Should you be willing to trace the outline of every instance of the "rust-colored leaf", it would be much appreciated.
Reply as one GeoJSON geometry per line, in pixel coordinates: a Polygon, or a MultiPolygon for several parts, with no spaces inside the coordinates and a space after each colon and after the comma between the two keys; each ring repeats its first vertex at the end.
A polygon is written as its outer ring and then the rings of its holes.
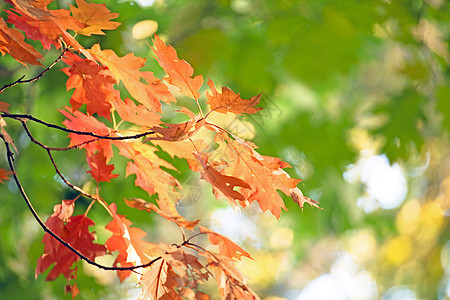
{"type": "Polygon", "coordinates": [[[73,15],[77,20],[86,25],[86,26],[77,32],[77,34],[82,34],[88,36],[95,34],[102,35],[106,34],[101,30],[112,30],[117,28],[120,24],[119,22],[109,21],[118,17],[120,15],[117,13],[112,13],[107,9],[105,4],[88,3],[83,0],[76,0],[77,7],[70,5],[70,9],[73,15]]]}
{"type": "Polygon", "coordinates": [[[111,174],[114,169],[114,165],[107,165],[107,159],[102,151],[99,151],[95,154],[86,156],[87,161],[91,170],[88,171],[97,182],[104,181],[110,182],[108,181],[119,176],[118,174],[111,174]]]}
{"type": "Polygon", "coordinates": [[[222,93],[218,93],[214,84],[210,79],[208,82],[208,84],[211,90],[212,94],[206,93],[208,104],[212,110],[221,113],[225,113],[230,112],[236,114],[240,114],[244,113],[251,114],[255,113],[261,110],[263,108],[254,107],[259,103],[261,95],[258,95],[247,100],[241,98],[240,94],[237,94],[230,89],[226,87],[222,87],[222,93]]]}
{"type": "Polygon", "coordinates": [[[9,111],[8,106],[9,108],[10,104],[5,102],[0,101],[0,112],[8,113],[9,111]]]}
{"type": "Polygon", "coordinates": [[[71,97],[70,102],[74,111],[79,109],[84,104],[86,104],[86,110],[91,116],[95,113],[108,119],[110,119],[111,103],[120,99],[119,91],[114,89],[115,80],[108,69],[99,65],[92,61],[87,59],[83,59],[72,53],[67,53],[63,59],[64,62],[68,64],[70,68],[61,69],[69,78],[66,83],[67,90],[75,88],[75,90],[71,97]]]}
{"type": "Polygon", "coordinates": [[[35,65],[43,65],[38,61],[44,58],[42,55],[34,49],[34,47],[24,41],[24,37],[22,33],[16,29],[12,28],[9,28],[3,18],[0,18],[0,53],[4,56],[6,53],[11,55],[15,59],[19,62],[25,65],[27,63],[35,65]]]}

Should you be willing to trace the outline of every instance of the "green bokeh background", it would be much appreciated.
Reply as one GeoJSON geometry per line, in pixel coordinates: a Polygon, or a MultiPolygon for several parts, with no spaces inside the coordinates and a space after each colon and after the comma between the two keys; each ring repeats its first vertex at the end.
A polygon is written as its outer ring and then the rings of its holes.
{"type": "MultiPolygon", "coordinates": [[[[450,10],[446,0],[295,1],[243,0],[154,1],[149,7],[130,1],[107,1],[108,9],[120,13],[118,20],[122,25],[105,36],[79,37],[79,41],[87,48],[98,41],[103,49],[114,49],[119,56],[133,51],[137,56],[148,57],[147,68],[162,77],[162,71],[151,57],[151,38],[136,40],[131,32],[138,21],[153,20],[158,23],[157,33],[175,48],[180,56],[193,66],[196,73],[239,92],[246,98],[262,93],[263,111],[258,115],[222,121],[234,132],[253,138],[262,154],[280,157],[294,167],[287,172],[304,180],[299,185],[305,195],[320,201],[324,211],[306,207],[302,213],[297,205],[285,197],[287,210],[278,222],[256,211],[243,210],[238,218],[253,230],[243,229],[233,236],[255,257],[255,262],[243,262],[242,269],[249,277],[249,283],[263,299],[308,299],[306,292],[313,282],[325,274],[332,275],[338,283],[340,257],[352,258],[342,269],[354,275],[349,287],[335,299],[402,299],[413,292],[413,299],[450,299],[450,247],[448,221],[450,213],[450,158],[449,137],[450,123],[449,56],[450,10]],[[359,174],[352,180],[343,178],[345,172],[377,155],[385,155],[391,165],[399,166],[406,181],[407,193],[400,205],[392,209],[377,208],[377,200],[372,198],[359,174]],[[358,275],[368,276],[375,285],[373,293],[358,294],[358,275]],[[368,198],[375,208],[365,211],[361,201],[368,198]]],[[[9,181],[0,186],[0,299],[63,299],[65,279],[46,283],[44,275],[34,278],[35,261],[42,253],[42,231],[31,216],[13,183],[9,181]]],[[[53,205],[76,196],[56,178],[45,152],[30,143],[18,123],[9,120],[7,130],[15,140],[19,151],[16,162],[19,176],[38,212],[45,218],[51,214],[53,205]]],[[[68,104],[71,92],[67,93],[65,87],[66,76],[58,70],[64,65],[59,64],[36,83],[18,85],[0,94],[0,101],[11,103],[11,112],[30,113],[46,121],[61,124],[63,116],[55,110],[68,104]]],[[[125,179],[123,161],[116,161],[116,172],[121,176],[112,184],[103,184],[101,192],[106,201],[118,203],[119,211],[149,233],[149,241],[180,242],[179,233],[161,220],[126,207],[122,201],[124,197],[149,197],[134,186],[134,176],[125,179]]],[[[136,295],[135,283],[131,281],[119,286],[117,280],[102,285],[98,275],[87,274],[81,262],[78,274],[79,299],[107,299],[130,298],[136,295]]],[[[179,209],[189,218],[201,217],[205,225],[213,225],[226,231],[226,222],[215,218],[229,214],[225,201],[213,201],[208,185],[201,183],[201,198],[179,209]]],[[[73,151],[54,154],[63,173],[76,184],[83,185],[89,180],[82,152],[73,151]]],[[[43,69],[35,67],[25,68],[10,57],[0,58],[0,85],[7,84],[25,74],[29,77],[37,74],[43,69]]],[[[64,135],[41,126],[29,124],[35,136],[49,145],[64,146],[68,141],[64,135]]],[[[97,208],[90,212],[101,242],[108,237],[103,227],[109,220],[105,212],[97,208]]],[[[60,53],[54,49],[44,53],[45,65],[50,64],[60,53]]],[[[4,147],[0,147],[0,168],[7,168],[4,147]]],[[[90,202],[83,200],[77,202],[77,212],[83,212],[90,202]]],[[[7,3],[1,1],[2,17],[6,18],[7,3]]],[[[67,1],[56,1],[52,5],[67,8],[67,1]]],[[[185,171],[186,163],[175,159],[174,163],[185,171]]],[[[177,174],[183,183],[191,175],[177,174]]]]}

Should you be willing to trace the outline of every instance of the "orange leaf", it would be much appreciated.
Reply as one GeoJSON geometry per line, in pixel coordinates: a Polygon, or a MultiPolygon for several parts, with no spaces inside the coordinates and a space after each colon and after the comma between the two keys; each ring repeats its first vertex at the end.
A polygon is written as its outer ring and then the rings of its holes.
{"type": "Polygon", "coordinates": [[[130,94],[139,102],[152,111],[161,112],[161,105],[160,100],[167,101],[174,101],[173,95],[169,93],[167,87],[160,82],[149,72],[142,72],[138,69],[144,67],[146,59],[137,57],[130,53],[123,57],[119,57],[111,50],[102,50],[98,44],[96,44],[88,51],[97,58],[100,63],[108,68],[116,79],[118,83],[123,81],[123,83],[130,94]],[[145,79],[149,84],[142,82],[141,78],[145,79]]]}
{"type": "MultiPolygon", "coordinates": [[[[237,137],[233,139],[224,133],[220,132],[216,136],[215,141],[219,144],[219,148],[212,153],[207,154],[211,156],[227,157],[227,164],[221,174],[231,174],[228,176],[238,177],[249,185],[252,189],[246,189],[240,188],[239,193],[243,195],[248,202],[258,201],[260,206],[263,211],[269,211],[279,219],[282,209],[286,210],[283,200],[276,190],[279,190],[287,195],[291,195],[291,189],[294,189],[300,180],[292,178],[282,169],[290,166],[278,158],[263,156],[254,150],[256,147],[253,143],[247,142],[237,137]],[[213,153],[218,152],[218,154],[213,153]]],[[[240,201],[239,203],[245,207],[247,202],[240,201]]],[[[225,194],[228,200],[234,200],[229,195],[225,194]]]]}
{"type": "Polygon", "coordinates": [[[91,60],[83,59],[76,55],[69,52],[64,56],[63,61],[68,64],[70,68],[61,69],[69,78],[66,83],[67,90],[74,88],[76,88],[70,100],[70,102],[74,111],[79,109],[82,105],[86,103],[86,110],[91,116],[95,113],[108,119],[110,119],[111,102],[120,98],[119,92],[113,88],[116,81],[112,76],[109,70],[105,67],[100,66],[91,60]]]}
{"type": "Polygon", "coordinates": [[[107,9],[105,4],[87,3],[82,0],[78,0],[76,1],[78,8],[70,5],[70,9],[72,13],[72,15],[82,23],[87,26],[77,32],[77,34],[82,34],[88,36],[95,34],[104,35],[105,33],[101,30],[112,30],[117,28],[121,24],[118,22],[114,22],[109,20],[119,17],[119,13],[112,13],[107,9]]]}
{"type": "MultiPolygon", "coordinates": [[[[124,216],[116,214],[117,208],[116,204],[112,203],[109,208],[113,213],[113,220],[106,225],[106,229],[113,233],[111,237],[106,241],[105,245],[110,252],[118,251],[119,253],[114,263],[114,266],[119,266],[124,267],[148,263],[155,254],[157,250],[156,245],[143,241],[142,238],[146,236],[146,233],[141,229],[134,227],[130,227],[132,223],[124,216]]],[[[131,270],[117,272],[121,282],[131,274],[131,270]]]]}
{"type": "Polygon", "coordinates": [[[98,151],[96,154],[92,155],[87,155],[86,158],[91,170],[87,172],[91,174],[94,179],[98,182],[102,181],[106,181],[108,182],[113,178],[115,178],[119,176],[118,174],[111,174],[114,169],[114,165],[107,165],[106,161],[107,159],[104,155],[102,151],[98,151]]]}
{"type": "Polygon", "coordinates": [[[168,75],[167,79],[169,83],[179,88],[181,93],[189,97],[197,100],[200,97],[199,90],[203,84],[203,79],[202,75],[198,75],[192,78],[194,72],[193,69],[187,61],[178,59],[177,54],[174,48],[170,46],[166,46],[164,42],[155,34],[154,44],[155,48],[151,48],[156,55],[158,63],[168,75]]]}
{"type": "MultiPolygon", "coordinates": [[[[86,132],[91,132],[103,136],[109,136],[112,132],[110,128],[93,117],[92,116],[88,116],[79,111],[76,111],[72,114],[63,110],[59,110],[67,119],[62,123],[68,128],[74,130],[86,132]]],[[[69,146],[79,145],[85,143],[89,141],[96,140],[96,141],[85,144],[79,147],[86,149],[88,154],[93,154],[98,151],[102,151],[108,160],[113,156],[111,141],[103,139],[98,140],[94,137],[86,135],[82,135],[74,133],[69,133],[69,137],[71,140],[69,146]]],[[[67,111],[71,108],[66,107],[67,111]]]]}
{"type": "Polygon", "coordinates": [[[149,267],[146,270],[139,282],[143,287],[141,292],[138,297],[139,300],[158,300],[163,299],[167,300],[172,299],[170,300],[184,299],[174,290],[178,285],[177,279],[181,278],[173,270],[171,266],[164,261],[166,260],[160,259],[149,267]]]}
{"type": "Polygon", "coordinates": [[[29,44],[24,41],[24,37],[22,33],[16,29],[12,28],[9,28],[3,18],[0,18],[0,52],[3,56],[7,53],[11,55],[15,59],[19,62],[23,64],[27,63],[35,65],[42,65],[38,60],[43,59],[43,56],[38,52],[29,44]]]}
{"type": "Polygon", "coordinates": [[[47,9],[46,10],[46,6],[54,0],[47,0],[43,1],[35,0],[12,0],[13,4],[27,15],[32,18],[34,19],[43,20],[47,19],[51,15],[47,9]]]}
{"type": "Polygon", "coordinates": [[[9,179],[9,175],[12,175],[13,173],[13,172],[5,170],[6,169],[0,169],[0,183],[4,183],[4,180],[8,180],[9,179]]]}
{"type": "Polygon", "coordinates": [[[248,100],[242,99],[239,94],[234,93],[232,90],[226,87],[222,87],[222,93],[218,93],[213,82],[209,79],[208,84],[213,94],[207,93],[206,94],[208,102],[207,102],[211,109],[217,112],[222,113],[233,112],[231,113],[240,114],[245,113],[250,114],[255,113],[261,110],[262,108],[253,107],[259,103],[261,95],[254,96],[248,100]]]}
{"type": "Polygon", "coordinates": [[[134,198],[129,200],[125,199],[125,203],[130,207],[149,212],[153,211],[170,221],[175,223],[179,226],[191,230],[196,227],[200,220],[192,221],[186,221],[185,218],[178,214],[172,215],[169,214],[160,210],[157,206],[152,203],[147,202],[142,199],[134,198]]]}
{"type": "Polygon", "coordinates": [[[119,149],[122,156],[126,157],[133,161],[129,161],[126,170],[126,176],[132,174],[136,174],[135,184],[145,190],[151,195],[157,192],[158,196],[157,202],[161,210],[170,215],[174,215],[178,214],[175,207],[176,202],[181,196],[178,190],[181,186],[179,182],[170,174],[162,169],[161,168],[175,169],[171,164],[160,158],[154,153],[157,149],[149,145],[135,142],[121,143],[114,143],[119,149]]]}
{"type": "Polygon", "coordinates": [[[206,120],[204,119],[197,120],[190,120],[184,123],[176,124],[162,124],[167,127],[153,127],[152,130],[160,135],[156,136],[153,136],[146,139],[146,141],[151,140],[159,140],[176,141],[180,141],[185,140],[189,138],[193,135],[205,124],[206,120]]]}
{"type": "Polygon", "coordinates": [[[149,128],[160,124],[160,114],[150,110],[142,105],[136,105],[131,99],[127,98],[124,101],[119,98],[115,98],[112,104],[114,108],[122,119],[122,120],[133,123],[142,127],[149,128]]]}
{"type": "MultiPolygon", "coordinates": [[[[50,229],[62,239],[70,244],[74,248],[90,259],[94,261],[96,257],[106,255],[106,248],[102,245],[93,243],[96,237],[89,231],[89,227],[96,224],[84,215],[76,216],[72,216],[74,208],[74,200],[63,200],[62,204],[55,205],[53,214],[45,223],[50,229]]],[[[73,264],[79,260],[78,256],[62,244],[47,233],[43,237],[42,243],[44,243],[44,253],[38,260],[36,270],[36,277],[42,273],[53,264],[55,264],[45,280],[49,281],[54,280],[61,274],[68,280],[73,279],[76,275],[76,268],[71,268],[73,264]]]]}
{"type": "Polygon", "coordinates": [[[252,259],[249,253],[244,250],[239,246],[226,237],[220,234],[215,232],[208,228],[200,226],[200,233],[206,234],[209,240],[213,245],[217,245],[219,248],[219,254],[227,256],[227,257],[241,259],[242,256],[252,259]]]}

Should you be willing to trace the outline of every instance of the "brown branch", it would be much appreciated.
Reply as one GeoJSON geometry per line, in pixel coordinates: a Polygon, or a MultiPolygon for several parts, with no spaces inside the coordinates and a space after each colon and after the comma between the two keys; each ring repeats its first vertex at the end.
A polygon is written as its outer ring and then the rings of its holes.
{"type": "Polygon", "coordinates": [[[61,54],[45,69],[39,74],[36,76],[32,78],[24,80],[22,79],[26,76],[24,75],[15,81],[9,84],[7,84],[0,88],[0,93],[1,93],[6,89],[14,86],[21,83],[30,83],[35,81],[39,79],[53,67],[57,62],[61,60],[64,55],[68,50],[67,48],[64,48],[61,54]]]}
{"type": "MultiPolygon", "coordinates": [[[[74,133],[79,135],[83,135],[95,137],[99,139],[114,140],[120,140],[135,139],[143,137],[154,133],[156,132],[151,131],[129,136],[105,136],[96,134],[92,132],[89,132],[74,130],[67,128],[54,124],[41,120],[31,115],[27,114],[13,114],[5,113],[0,115],[4,118],[9,118],[18,120],[23,119],[27,119],[43,125],[47,127],[57,129],[69,133],[74,133]]],[[[56,148],[53,150],[65,150],[65,148],[56,148]]],[[[78,146],[91,142],[90,140],[79,145],[78,146]]],[[[68,150],[73,148],[69,147],[68,150]]],[[[76,147],[75,145],[71,147],[76,147]]],[[[96,140],[91,140],[94,141],[96,140]]]]}
{"type": "Polygon", "coordinates": [[[144,268],[150,266],[157,261],[163,257],[158,257],[152,260],[148,263],[140,265],[128,267],[111,267],[102,265],[95,262],[90,259],[84,255],[72,246],[67,242],[62,239],[51,230],[42,220],[37,213],[27,195],[17,176],[14,165],[14,155],[11,149],[9,144],[6,140],[2,134],[0,134],[0,138],[3,139],[6,149],[7,155],[7,159],[9,166],[11,172],[17,187],[22,197],[25,201],[30,211],[35,219],[44,231],[50,235],[67,248],[77,255],[81,259],[92,265],[104,270],[118,270],[122,271],[127,270],[134,270],[138,268],[144,268]]]}

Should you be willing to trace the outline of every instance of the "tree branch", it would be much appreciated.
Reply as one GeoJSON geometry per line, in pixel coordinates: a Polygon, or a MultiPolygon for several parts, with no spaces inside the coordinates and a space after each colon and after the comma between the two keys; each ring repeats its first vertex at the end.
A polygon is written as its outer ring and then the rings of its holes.
{"type": "Polygon", "coordinates": [[[11,149],[9,144],[6,140],[2,134],[0,134],[0,138],[3,139],[6,149],[7,155],[7,159],[9,166],[11,172],[17,187],[22,197],[25,201],[34,218],[46,233],[50,235],[63,245],[74,253],[81,259],[92,265],[104,270],[118,270],[122,271],[127,270],[134,270],[138,268],[144,268],[150,266],[157,261],[163,257],[158,257],[145,264],[135,266],[127,267],[111,267],[102,265],[95,262],[91,260],[76,249],[53,232],[42,220],[37,213],[27,195],[17,176],[14,165],[13,160],[14,155],[11,149]]]}
{"type": "Polygon", "coordinates": [[[30,79],[23,80],[23,78],[26,76],[24,75],[15,81],[9,84],[7,84],[0,88],[0,93],[1,93],[6,89],[14,86],[21,83],[30,83],[35,81],[39,79],[53,67],[57,62],[61,60],[64,55],[68,50],[67,48],[64,48],[61,54],[45,69],[39,74],[36,76],[30,79]]]}
{"type": "MultiPolygon", "coordinates": [[[[31,115],[27,114],[13,114],[5,113],[0,115],[4,118],[9,118],[18,120],[23,119],[27,119],[43,125],[47,127],[57,129],[69,133],[74,133],[79,135],[83,135],[95,137],[99,139],[114,140],[120,140],[135,139],[143,137],[154,133],[156,132],[150,131],[130,136],[104,136],[96,134],[92,132],[78,131],[67,128],[54,124],[41,120],[31,115]]],[[[67,150],[64,148],[55,148],[54,150],[67,150]]],[[[79,145],[80,146],[87,143],[91,142],[90,140],[79,145]]],[[[68,150],[72,148],[78,146],[72,146],[67,149],[68,150]]],[[[91,140],[94,141],[96,140],[91,140]]]]}

